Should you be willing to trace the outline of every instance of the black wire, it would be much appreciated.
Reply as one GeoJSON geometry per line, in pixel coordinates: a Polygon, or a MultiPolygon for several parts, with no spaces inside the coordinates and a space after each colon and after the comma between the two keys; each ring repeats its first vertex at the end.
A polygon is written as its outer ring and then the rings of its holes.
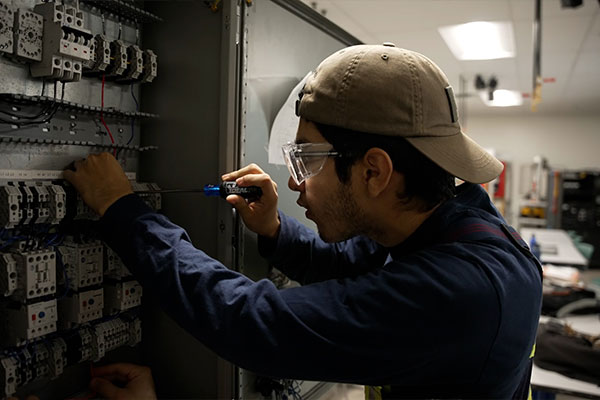
{"type": "MultiPolygon", "coordinates": [[[[25,119],[28,121],[23,121],[9,120],[5,119],[0,116],[0,123],[4,123],[18,126],[19,127],[43,124],[50,121],[55,115],[59,108],[60,104],[57,103],[57,93],[58,95],[57,80],[54,83],[54,97],[52,103],[48,105],[35,116],[25,116],[0,110],[1,113],[20,119],[25,119]],[[42,120],[37,120],[44,115],[47,115],[42,120]]],[[[65,89],[66,83],[63,82],[60,103],[64,102],[65,89]]]]}

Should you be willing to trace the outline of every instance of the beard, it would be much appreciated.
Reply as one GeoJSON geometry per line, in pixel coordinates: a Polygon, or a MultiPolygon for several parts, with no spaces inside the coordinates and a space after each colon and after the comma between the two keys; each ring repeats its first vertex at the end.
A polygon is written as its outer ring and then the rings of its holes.
{"type": "Polygon", "coordinates": [[[368,222],[364,212],[359,206],[355,200],[349,184],[338,183],[337,187],[330,201],[324,202],[325,206],[320,214],[318,222],[316,220],[319,235],[322,240],[329,243],[339,242],[366,233],[368,229],[368,222]]]}

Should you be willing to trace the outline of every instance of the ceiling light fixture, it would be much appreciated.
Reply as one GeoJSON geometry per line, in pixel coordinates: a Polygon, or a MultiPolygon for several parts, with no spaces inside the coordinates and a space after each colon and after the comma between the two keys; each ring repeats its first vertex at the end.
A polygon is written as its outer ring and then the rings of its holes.
{"type": "Polygon", "coordinates": [[[523,101],[522,94],[517,91],[500,89],[492,91],[493,95],[485,91],[480,92],[480,96],[482,100],[487,106],[494,107],[503,107],[518,106],[522,105],[523,101]]]}
{"type": "Polygon", "coordinates": [[[515,57],[515,53],[514,36],[512,23],[508,22],[497,22],[477,21],[463,24],[440,27],[438,30],[448,46],[457,59],[462,60],[484,60],[515,57]]]}

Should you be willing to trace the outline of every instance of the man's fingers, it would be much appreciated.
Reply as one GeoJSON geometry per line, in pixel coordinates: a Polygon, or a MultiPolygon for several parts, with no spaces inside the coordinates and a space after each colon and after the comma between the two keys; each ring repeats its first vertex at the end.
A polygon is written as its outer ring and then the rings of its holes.
{"type": "Polygon", "coordinates": [[[113,379],[115,377],[125,381],[129,380],[137,368],[142,368],[139,366],[134,364],[124,363],[115,363],[107,365],[98,367],[92,367],[92,377],[103,377],[113,379]]]}
{"type": "Polygon", "coordinates": [[[82,160],[75,160],[73,164],[75,171],[78,171],[81,167],[82,165],[85,161],[85,159],[80,159],[82,160]]]}
{"type": "Polygon", "coordinates": [[[240,177],[250,174],[264,174],[264,171],[256,164],[253,163],[238,170],[222,175],[222,180],[227,181],[234,180],[240,177]]]}
{"type": "Polygon", "coordinates": [[[256,174],[246,175],[235,180],[239,186],[259,186],[262,190],[264,195],[268,196],[268,198],[272,198],[273,194],[277,192],[277,186],[275,182],[271,180],[270,175],[262,173],[264,174],[256,174]]]}
{"type": "Polygon", "coordinates": [[[240,196],[236,195],[231,195],[227,196],[226,201],[232,205],[238,212],[242,218],[245,218],[246,216],[250,211],[249,206],[245,199],[240,196]]]}
{"type": "Polygon", "coordinates": [[[73,181],[75,178],[75,172],[71,170],[64,170],[63,173],[63,178],[71,183],[73,183],[73,181]]]}
{"type": "Polygon", "coordinates": [[[90,389],[100,395],[100,397],[110,399],[115,397],[117,392],[119,388],[111,383],[111,382],[105,379],[101,378],[93,378],[90,383],[90,389]]]}

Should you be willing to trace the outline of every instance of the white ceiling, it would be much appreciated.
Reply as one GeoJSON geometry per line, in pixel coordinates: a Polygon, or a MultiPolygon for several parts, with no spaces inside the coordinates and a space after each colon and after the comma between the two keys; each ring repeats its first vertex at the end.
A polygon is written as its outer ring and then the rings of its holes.
{"type": "MultiPolygon", "coordinates": [[[[531,94],[533,83],[533,38],[534,0],[301,0],[307,4],[314,7],[332,21],[366,43],[394,42],[397,46],[421,52],[436,62],[445,72],[457,93],[461,75],[467,83],[466,94],[476,94],[473,83],[478,73],[487,79],[493,74],[498,79],[498,89],[516,90],[527,95],[531,94]],[[466,23],[473,21],[511,21],[514,27],[517,54],[515,58],[481,61],[460,61],[455,58],[438,32],[438,26],[466,23]]],[[[584,0],[583,5],[577,8],[561,8],[561,0],[542,0],[542,37],[541,66],[543,78],[554,78],[555,82],[544,83],[542,89],[542,101],[535,112],[542,115],[571,114],[600,114],[600,4],[598,0],[584,0]]],[[[486,107],[478,96],[473,96],[461,101],[460,108],[468,115],[479,115],[483,114],[504,115],[531,113],[531,100],[526,97],[522,106],[503,108],[486,107]]]]}

